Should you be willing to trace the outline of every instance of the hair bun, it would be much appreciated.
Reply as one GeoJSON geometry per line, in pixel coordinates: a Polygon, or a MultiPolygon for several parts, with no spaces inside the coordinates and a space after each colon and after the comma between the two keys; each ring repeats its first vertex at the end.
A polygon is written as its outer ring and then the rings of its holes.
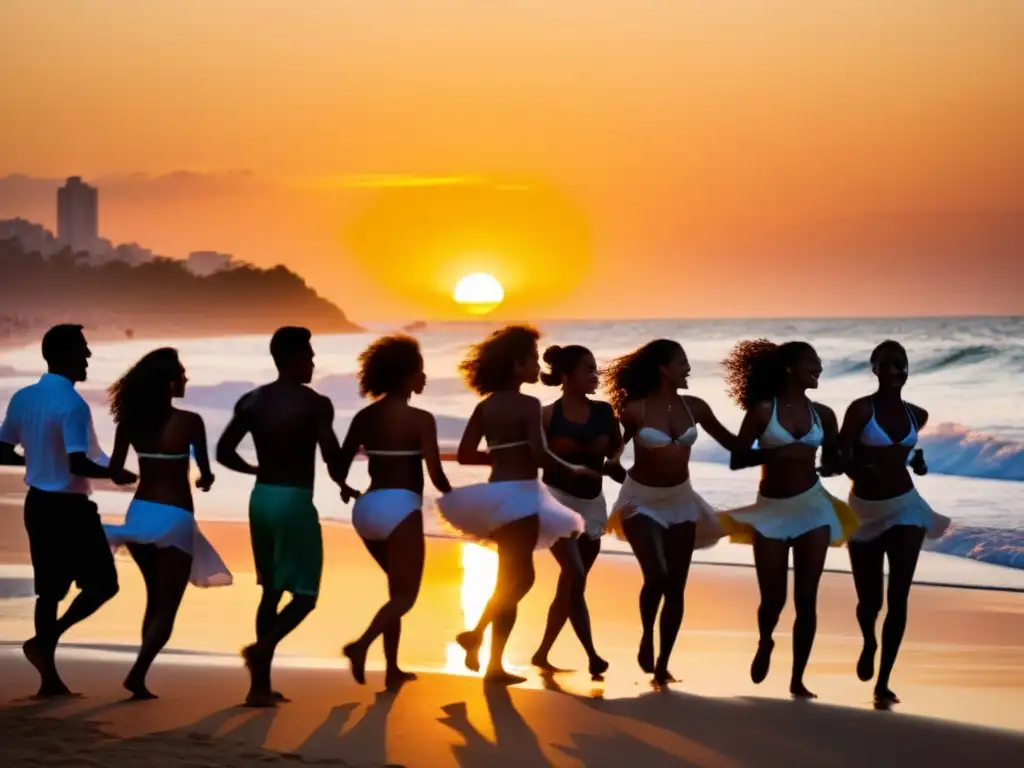
{"type": "Polygon", "coordinates": [[[543,361],[552,366],[556,364],[561,355],[563,348],[558,345],[551,345],[543,352],[543,361]]]}

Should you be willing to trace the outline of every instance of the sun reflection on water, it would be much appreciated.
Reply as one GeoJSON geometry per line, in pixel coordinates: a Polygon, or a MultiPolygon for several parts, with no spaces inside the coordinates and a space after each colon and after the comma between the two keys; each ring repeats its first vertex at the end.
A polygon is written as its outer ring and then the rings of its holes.
{"type": "MultiPolygon", "coordinates": [[[[487,602],[492,595],[496,582],[498,561],[496,552],[485,547],[472,543],[461,543],[461,564],[462,568],[461,601],[464,629],[472,629],[479,619],[487,602]]],[[[450,673],[467,673],[464,663],[465,653],[457,643],[451,641],[446,648],[446,657],[445,670],[450,673]]],[[[487,627],[480,653],[481,664],[485,666],[489,657],[491,640],[491,628],[487,627]]]]}

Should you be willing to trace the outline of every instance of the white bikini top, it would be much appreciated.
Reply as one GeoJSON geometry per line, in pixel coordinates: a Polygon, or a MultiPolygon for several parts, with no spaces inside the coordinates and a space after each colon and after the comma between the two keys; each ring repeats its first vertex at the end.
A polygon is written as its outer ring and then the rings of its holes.
{"type": "Polygon", "coordinates": [[[366,456],[387,457],[417,457],[421,455],[420,450],[368,450],[364,448],[363,452],[366,456]]]}
{"type": "MultiPolygon", "coordinates": [[[[684,396],[681,399],[692,423],[684,433],[673,439],[670,435],[658,429],[651,427],[641,427],[635,437],[635,442],[648,449],[654,449],[666,447],[675,444],[689,447],[695,443],[698,437],[698,432],[695,420],[684,396]]],[[[642,425],[645,413],[645,403],[641,401],[641,423],[642,425]]]]}
{"type": "MultiPolygon", "coordinates": [[[[871,447],[886,447],[896,445],[889,435],[876,420],[874,399],[872,396],[871,402],[872,413],[860,436],[860,444],[871,447]]],[[[909,419],[910,427],[908,434],[897,444],[908,448],[915,446],[918,438],[917,424],[912,411],[904,401],[903,406],[907,413],[909,419]]]]}
{"type": "Polygon", "coordinates": [[[809,406],[812,418],[812,424],[810,430],[800,438],[796,438],[781,425],[777,417],[777,400],[773,399],[773,408],[771,418],[767,427],[758,439],[758,443],[765,447],[776,447],[796,443],[800,443],[810,446],[817,447],[821,446],[825,435],[816,411],[813,406],[809,406]]]}
{"type": "Polygon", "coordinates": [[[138,458],[161,460],[185,460],[190,458],[190,453],[174,454],[140,452],[136,452],[138,458]]]}

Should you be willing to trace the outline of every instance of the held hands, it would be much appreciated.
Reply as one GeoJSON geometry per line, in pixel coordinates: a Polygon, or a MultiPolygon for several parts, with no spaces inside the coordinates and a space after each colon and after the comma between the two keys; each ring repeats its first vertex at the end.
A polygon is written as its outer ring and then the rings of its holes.
{"type": "Polygon", "coordinates": [[[914,473],[919,476],[923,476],[927,474],[928,470],[922,449],[916,449],[912,455],[909,465],[914,473]]]}
{"type": "Polygon", "coordinates": [[[361,496],[361,492],[353,488],[346,483],[341,484],[341,496],[343,503],[348,504],[351,500],[357,499],[361,496]]]}
{"type": "Polygon", "coordinates": [[[137,482],[138,478],[136,474],[126,469],[122,468],[119,470],[112,470],[110,474],[111,481],[117,485],[122,486],[131,485],[137,482]]]}
{"type": "Polygon", "coordinates": [[[212,473],[208,474],[203,474],[196,480],[196,487],[204,492],[208,492],[214,483],[215,477],[212,473]]]}
{"type": "Polygon", "coordinates": [[[611,478],[615,481],[621,484],[625,481],[627,474],[625,469],[618,460],[608,459],[604,464],[602,470],[603,474],[611,478]]]}

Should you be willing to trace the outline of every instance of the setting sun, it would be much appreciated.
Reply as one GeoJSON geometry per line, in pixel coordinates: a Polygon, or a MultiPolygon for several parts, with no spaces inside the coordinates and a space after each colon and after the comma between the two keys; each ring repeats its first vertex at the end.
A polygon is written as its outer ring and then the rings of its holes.
{"type": "Polygon", "coordinates": [[[501,304],[504,298],[504,291],[500,282],[490,274],[484,273],[474,273],[465,276],[459,280],[455,287],[453,295],[455,302],[472,314],[487,314],[501,304]]]}

